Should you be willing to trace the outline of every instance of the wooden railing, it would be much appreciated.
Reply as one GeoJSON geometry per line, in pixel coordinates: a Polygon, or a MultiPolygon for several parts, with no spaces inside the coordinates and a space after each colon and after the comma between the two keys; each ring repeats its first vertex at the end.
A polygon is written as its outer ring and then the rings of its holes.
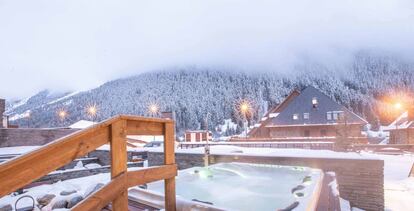
{"type": "Polygon", "coordinates": [[[71,210],[81,211],[88,210],[99,210],[112,202],[112,206],[113,210],[120,211],[128,210],[128,188],[134,186],[160,180],[165,180],[165,207],[168,211],[176,209],[175,188],[175,177],[177,174],[177,168],[175,163],[174,148],[174,121],[166,119],[148,118],[132,116],[120,115],[102,122],[93,126],[66,136],[48,144],[36,150],[0,164],[0,198],[12,192],[29,184],[47,174],[61,167],[75,159],[84,156],[88,153],[105,144],[110,143],[111,165],[111,181],[100,189],[86,198],[71,210]],[[164,165],[160,166],[147,168],[135,171],[127,171],[127,162],[126,135],[164,135],[164,165]]]}

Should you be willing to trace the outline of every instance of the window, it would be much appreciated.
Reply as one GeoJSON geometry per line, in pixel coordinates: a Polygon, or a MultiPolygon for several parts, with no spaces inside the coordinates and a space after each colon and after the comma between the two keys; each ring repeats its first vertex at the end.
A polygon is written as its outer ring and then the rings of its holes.
{"type": "Polygon", "coordinates": [[[316,108],[318,104],[318,99],[315,97],[313,97],[312,100],[312,104],[314,108],[316,108]]]}
{"type": "Polygon", "coordinates": [[[303,113],[303,118],[305,119],[309,119],[309,113],[303,113]]]}
{"type": "Polygon", "coordinates": [[[344,118],[344,112],[343,111],[339,111],[338,114],[338,119],[343,120],[344,118]]]}
{"type": "Polygon", "coordinates": [[[323,128],[320,132],[322,137],[325,137],[327,134],[326,130],[324,129],[323,128]]]}
{"type": "Polygon", "coordinates": [[[327,120],[332,120],[332,112],[327,112],[327,120]]]}
{"type": "Polygon", "coordinates": [[[304,137],[310,137],[310,131],[309,130],[305,130],[304,133],[304,137]]]}
{"type": "Polygon", "coordinates": [[[293,114],[293,120],[298,120],[299,118],[299,114],[293,114]]]}
{"type": "Polygon", "coordinates": [[[344,117],[343,111],[335,111],[331,112],[332,114],[332,119],[337,120],[343,119],[344,117]]]}
{"type": "Polygon", "coordinates": [[[331,113],[333,114],[333,119],[336,120],[338,119],[338,113],[336,112],[331,113]]]}

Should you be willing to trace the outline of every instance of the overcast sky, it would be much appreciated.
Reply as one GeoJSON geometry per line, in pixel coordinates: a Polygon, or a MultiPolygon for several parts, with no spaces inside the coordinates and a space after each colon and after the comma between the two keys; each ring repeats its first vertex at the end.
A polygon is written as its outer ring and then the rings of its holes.
{"type": "Polygon", "coordinates": [[[181,1],[133,0],[129,1],[77,0],[24,1],[12,0],[0,0],[0,97],[13,98],[25,97],[45,88],[56,90],[83,90],[95,87],[109,80],[173,66],[185,66],[189,65],[234,67],[249,70],[287,71],[291,65],[307,58],[317,61],[339,62],[358,49],[377,49],[399,53],[408,56],[414,55],[414,0],[311,0],[195,0],[181,1]]]}

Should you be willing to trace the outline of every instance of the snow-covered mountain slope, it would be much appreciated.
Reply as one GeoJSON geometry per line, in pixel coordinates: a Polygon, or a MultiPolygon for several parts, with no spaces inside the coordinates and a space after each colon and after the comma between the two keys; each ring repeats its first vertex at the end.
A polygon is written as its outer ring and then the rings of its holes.
{"type": "Polygon", "coordinates": [[[378,106],[382,96],[400,89],[414,91],[414,65],[391,57],[372,56],[363,54],[356,56],[349,66],[340,67],[346,71],[338,72],[336,68],[313,64],[299,65],[292,74],[281,74],[257,71],[244,72],[187,68],[141,74],[136,76],[110,81],[95,89],[83,92],[52,95],[48,92],[44,91],[24,101],[21,105],[9,104],[7,113],[11,116],[20,115],[30,109],[31,113],[30,120],[26,118],[16,119],[17,123],[24,125],[29,120],[31,126],[43,127],[68,125],[82,119],[90,119],[86,112],[86,106],[96,103],[98,110],[98,121],[120,113],[127,114],[148,115],[148,105],[152,103],[158,103],[162,110],[175,111],[177,119],[177,127],[179,131],[185,129],[196,129],[203,126],[207,113],[211,114],[208,122],[210,128],[223,124],[225,119],[231,119],[241,126],[237,118],[234,104],[237,100],[248,98],[256,104],[256,111],[251,123],[254,124],[265,110],[263,105],[268,104],[272,106],[282,101],[292,89],[309,85],[315,86],[329,96],[364,117],[373,125],[377,124],[380,116],[378,106]],[[64,109],[69,113],[68,118],[62,123],[57,116],[58,109],[64,109]]]}
{"type": "Polygon", "coordinates": [[[53,104],[72,95],[71,94],[70,92],[58,93],[53,93],[47,90],[44,90],[32,96],[31,97],[20,100],[9,102],[7,102],[6,107],[6,113],[10,115],[11,120],[16,120],[22,118],[23,118],[28,115],[27,114],[31,113],[32,110],[36,110],[41,109],[48,105],[53,104]]]}

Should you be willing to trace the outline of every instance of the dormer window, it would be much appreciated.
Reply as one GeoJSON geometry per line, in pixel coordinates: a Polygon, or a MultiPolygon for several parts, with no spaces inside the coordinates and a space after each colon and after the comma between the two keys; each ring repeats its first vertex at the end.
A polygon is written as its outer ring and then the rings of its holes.
{"type": "Polygon", "coordinates": [[[332,112],[327,112],[327,120],[332,120],[332,112]]]}
{"type": "Polygon", "coordinates": [[[330,111],[328,112],[327,113],[327,120],[340,120],[344,119],[344,115],[343,111],[330,111]]]}
{"type": "Polygon", "coordinates": [[[333,112],[333,118],[334,120],[338,120],[338,113],[337,112],[333,112]]]}
{"type": "Polygon", "coordinates": [[[293,120],[298,120],[299,118],[299,114],[293,114],[293,120]]]}
{"type": "Polygon", "coordinates": [[[318,99],[315,97],[313,97],[312,100],[312,104],[315,109],[318,105],[318,99]]]}

